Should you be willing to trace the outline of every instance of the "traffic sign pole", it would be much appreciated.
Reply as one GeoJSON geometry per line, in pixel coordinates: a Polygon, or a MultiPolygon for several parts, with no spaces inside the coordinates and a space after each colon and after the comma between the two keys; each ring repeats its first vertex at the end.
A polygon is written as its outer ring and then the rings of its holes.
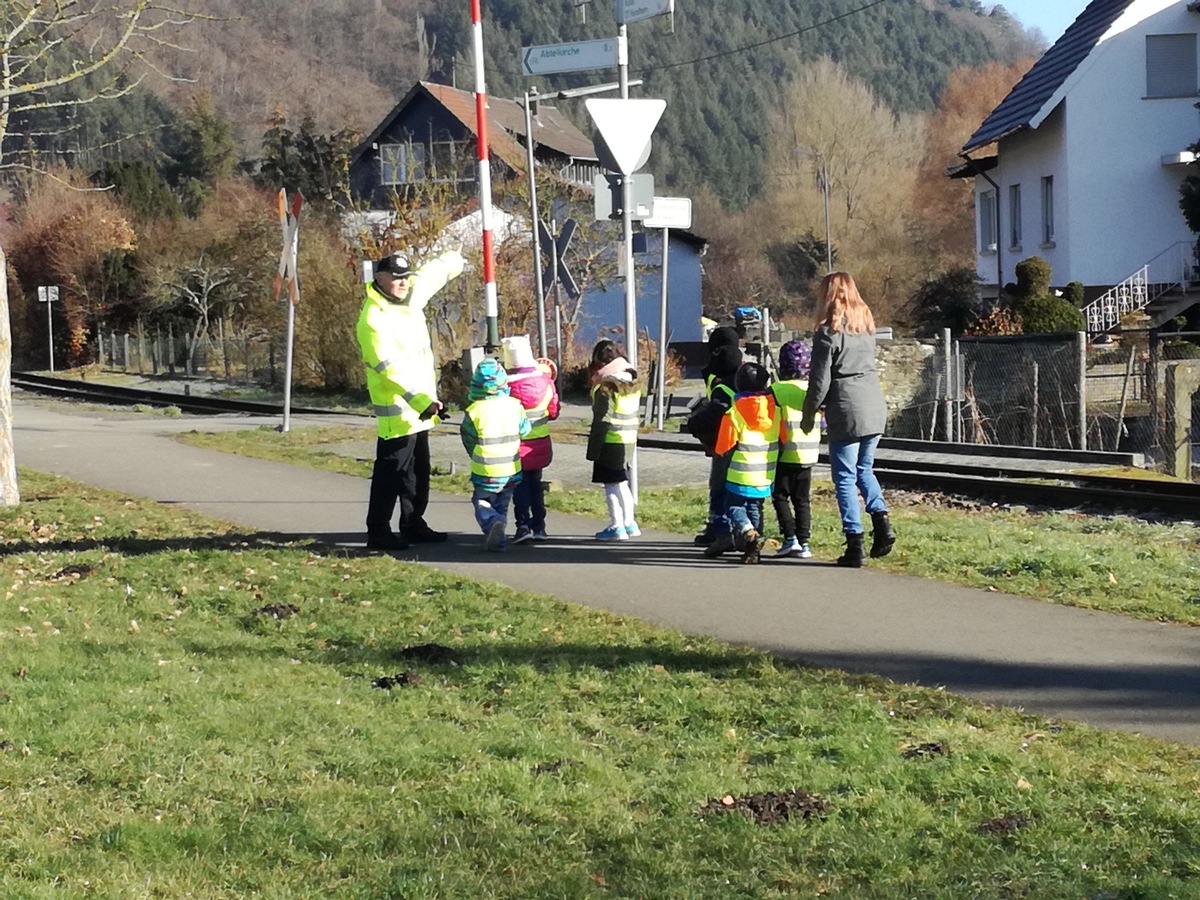
{"type": "Polygon", "coordinates": [[[668,320],[668,286],[669,264],[669,228],[662,228],[661,282],[658,363],[658,407],[657,424],[659,432],[664,430],[664,414],[666,391],[666,364],[668,348],[667,334],[668,320]]]}
{"type": "Polygon", "coordinates": [[[53,318],[52,314],[53,304],[51,300],[57,298],[51,298],[47,290],[48,300],[47,304],[48,324],[49,356],[49,368],[51,373],[55,373],[53,335],[53,318]]]}
{"type": "Polygon", "coordinates": [[[533,246],[538,328],[538,342],[540,357],[547,358],[547,344],[545,298],[545,288],[542,274],[541,243],[539,238],[540,216],[538,208],[533,135],[531,105],[539,95],[537,89],[533,88],[524,93],[524,106],[527,153],[527,167],[530,197],[531,238],[533,246]]]}

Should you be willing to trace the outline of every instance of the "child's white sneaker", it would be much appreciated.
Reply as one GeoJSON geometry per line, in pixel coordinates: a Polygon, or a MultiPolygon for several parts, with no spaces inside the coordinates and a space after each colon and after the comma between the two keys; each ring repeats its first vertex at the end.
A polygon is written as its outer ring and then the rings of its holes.
{"type": "Polygon", "coordinates": [[[642,533],[636,521],[635,521],[625,526],[625,533],[631,538],[640,537],[642,533]]]}
{"type": "Polygon", "coordinates": [[[813,555],[809,545],[806,543],[800,545],[798,556],[803,559],[810,559],[813,555]]]}
{"type": "Polygon", "coordinates": [[[781,546],[774,554],[774,558],[784,558],[801,555],[802,550],[802,546],[795,537],[784,540],[781,546]]]}

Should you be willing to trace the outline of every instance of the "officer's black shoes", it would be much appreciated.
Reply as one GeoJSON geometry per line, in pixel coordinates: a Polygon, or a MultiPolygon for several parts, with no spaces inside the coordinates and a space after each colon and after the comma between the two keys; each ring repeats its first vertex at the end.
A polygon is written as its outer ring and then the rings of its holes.
{"type": "Polygon", "coordinates": [[[368,530],[366,545],[367,549],[388,552],[399,552],[409,549],[409,543],[401,537],[388,530],[368,530]]]}
{"type": "Polygon", "coordinates": [[[426,524],[422,524],[412,528],[402,529],[401,533],[404,540],[411,544],[421,543],[425,544],[446,542],[449,538],[447,533],[434,530],[426,524]]]}

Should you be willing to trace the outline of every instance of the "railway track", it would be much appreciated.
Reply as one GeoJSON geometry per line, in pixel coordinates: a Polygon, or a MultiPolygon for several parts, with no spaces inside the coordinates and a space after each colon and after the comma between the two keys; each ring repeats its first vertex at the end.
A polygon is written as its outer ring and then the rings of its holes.
{"type": "MultiPolygon", "coordinates": [[[[941,457],[935,460],[889,458],[886,448],[877,455],[875,471],[884,487],[955,494],[991,502],[1064,508],[1090,506],[1138,512],[1160,512],[1200,518],[1200,484],[1093,475],[1067,471],[1049,472],[1026,465],[1023,459],[1012,457],[978,457],[978,449],[949,461],[944,457],[955,455],[950,445],[928,442],[921,449],[941,457]]],[[[118,405],[174,406],[188,413],[282,415],[280,405],[199,395],[169,393],[20,373],[12,376],[13,386],[30,392],[66,399],[118,405]]],[[[642,446],[691,452],[703,450],[696,441],[687,436],[647,435],[640,439],[642,446]]],[[[363,416],[354,412],[292,407],[292,414],[363,416]]],[[[828,463],[824,451],[820,461],[828,463]]],[[[904,442],[915,447],[920,442],[904,442]]]]}
{"type": "MultiPolygon", "coordinates": [[[[207,414],[229,414],[282,415],[282,405],[193,394],[181,394],[103,384],[24,373],[13,373],[12,378],[13,387],[42,395],[88,402],[118,405],[144,405],[159,408],[174,406],[184,412],[207,414]]],[[[304,415],[338,415],[359,416],[363,414],[347,411],[310,408],[292,406],[290,413],[304,415]]]]}

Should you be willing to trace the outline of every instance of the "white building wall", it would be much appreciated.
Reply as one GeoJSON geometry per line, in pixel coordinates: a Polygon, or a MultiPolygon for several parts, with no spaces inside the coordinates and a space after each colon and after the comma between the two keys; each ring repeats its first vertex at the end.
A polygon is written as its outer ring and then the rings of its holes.
{"type": "Polygon", "coordinates": [[[1200,139],[1200,118],[1195,107],[1197,97],[1146,99],[1146,35],[1196,33],[1200,30],[1200,14],[1188,12],[1184,3],[1177,3],[1100,45],[1095,63],[1067,98],[1069,179],[1076,186],[1069,196],[1069,221],[1074,243],[1071,278],[1092,285],[1115,284],[1178,243],[1194,241],[1179,209],[1179,186],[1188,173],[1186,165],[1164,166],[1161,157],[1180,153],[1200,139]]]}
{"type": "MultiPolygon", "coordinates": [[[[1069,227],[1060,210],[1069,181],[1062,112],[1057,109],[1039,129],[1022,131],[1000,143],[999,165],[988,174],[998,186],[1001,215],[998,249],[1003,277],[1001,285],[1016,281],[1015,266],[1023,260],[1036,255],[1046,259],[1055,271],[1055,283],[1059,283],[1058,272],[1069,270],[1069,227]],[[1055,217],[1055,239],[1052,245],[1042,245],[1041,178],[1053,176],[1056,196],[1055,217]],[[1013,184],[1021,187],[1021,242],[1017,247],[1010,244],[1010,188],[1013,184]]],[[[985,283],[995,283],[997,276],[997,254],[980,250],[977,265],[978,277],[985,283]]],[[[978,195],[992,187],[983,178],[976,178],[976,209],[979,205],[978,195]]]]}
{"type": "MultiPolygon", "coordinates": [[[[1163,166],[1162,156],[1178,154],[1200,139],[1200,115],[1195,107],[1198,96],[1146,100],[1146,35],[1200,33],[1200,17],[1180,1],[1111,36],[1096,47],[1073,76],[1063,103],[1035,130],[1025,130],[1001,142],[998,167],[989,174],[999,183],[1002,209],[1006,207],[1008,184],[1022,183],[1024,231],[1022,253],[1008,253],[1003,266],[1005,281],[1014,280],[1013,265],[1036,252],[1052,264],[1056,286],[1076,280],[1090,286],[1117,284],[1166,251],[1173,260],[1187,253],[1175,245],[1195,240],[1179,212],[1179,186],[1190,170],[1185,165],[1163,166]],[[1040,178],[1053,174],[1055,191],[1055,237],[1052,248],[1040,246],[1040,178]]],[[[981,280],[990,284],[996,280],[995,257],[980,253],[977,268],[981,280]]],[[[1008,213],[1002,215],[1001,251],[1006,250],[1008,213]]],[[[976,194],[989,186],[977,178],[976,194]]]]}

